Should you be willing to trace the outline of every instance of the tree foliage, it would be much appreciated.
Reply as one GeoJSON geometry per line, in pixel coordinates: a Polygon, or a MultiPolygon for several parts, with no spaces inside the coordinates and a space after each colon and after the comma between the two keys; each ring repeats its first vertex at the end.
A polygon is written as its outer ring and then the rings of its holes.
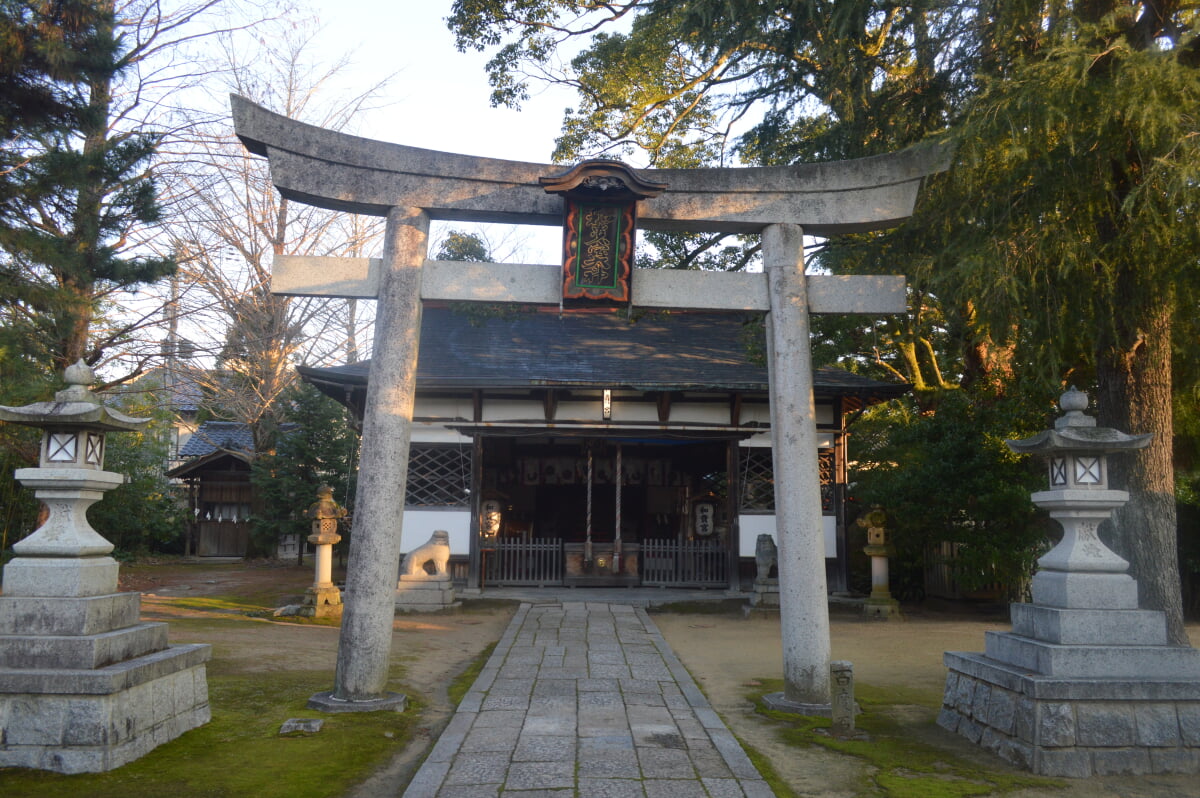
{"type": "Polygon", "coordinates": [[[80,358],[95,366],[138,327],[142,319],[116,319],[110,304],[121,292],[155,281],[175,270],[173,258],[138,246],[162,218],[153,161],[166,129],[157,101],[184,80],[182,66],[163,55],[196,33],[188,27],[221,0],[197,0],[166,11],[149,0],[6,0],[0,7],[0,86],[4,89],[0,107],[0,284],[0,307],[4,327],[19,330],[42,348],[37,357],[54,374],[80,358]]]}
{"type": "MultiPolygon", "coordinates": [[[[251,548],[261,555],[273,556],[281,536],[297,533],[305,539],[311,531],[311,519],[304,518],[303,513],[316,499],[317,489],[324,483],[333,488],[335,500],[352,511],[356,488],[358,435],[346,408],[306,384],[300,383],[290,389],[284,399],[290,421],[287,431],[282,435],[276,452],[256,457],[251,466],[251,482],[254,487],[257,505],[252,519],[251,548]]],[[[342,536],[349,538],[349,528],[347,523],[342,536]]]]}
{"type": "Polygon", "coordinates": [[[580,106],[566,114],[560,150],[645,147],[656,166],[671,146],[738,154],[743,163],[774,164],[859,157],[893,151],[935,135],[957,146],[954,169],[928,183],[915,219],[888,233],[840,237],[822,243],[809,262],[834,273],[906,273],[914,300],[908,317],[864,326],[821,320],[815,328],[828,342],[842,342],[854,367],[900,374],[915,386],[924,412],[941,405],[945,392],[964,385],[979,397],[998,390],[1038,394],[1067,378],[1095,388],[1102,423],[1130,431],[1155,433],[1155,444],[1130,467],[1115,467],[1134,497],[1115,525],[1114,543],[1133,562],[1147,605],[1167,611],[1173,640],[1184,641],[1177,583],[1172,467],[1171,357],[1180,308],[1194,308],[1200,279],[1200,228],[1197,224],[1200,96],[1200,14],[1181,0],[1154,2],[1006,0],[902,4],[865,0],[758,3],[747,0],[631,0],[618,4],[584,0],[457,0],[449,22],[461,48],[495,49],[487,69],[497,103],[519,104],[537,80],[574,86],[580,106]]]}
{"type": "Polygon", "coordinates": [[[914,599],[923,596],[922,580],[927,559],[942,542],[952,544],[956,554],[948,564],[962,590],[973,591],[999,585],[1010,591],[1010,598],[1019,598],[1037,557],[1044,553],[1048,528],[1039,522],[1028,494],[1045,485],[1042,466],[1013,455],[1004,441],[1029,435],[1046,427],[1046,414],[1030,412],[1028,403],[972,391],[943,392],[936,413],[922,413],[910,398],[877,409],[857,424],[851,443],[851,458],[856,461],[854,497],[862,506],[885,506],[898,554],[892,583],[903,598],[914,599]]]}
{"type": "Polygon", "coordinates": [[[178,553],[186,516],[186,506],[165,473],[174,418],[167,408],[163,407],[157,394],[161,386],[148,382],[138,385],[138,390],[101,398],[134,417],[152,419],[146,429],[135,432],[109,433],[106,437],[104,469],[125,475],[125,482],[105,495],[103,499],[89,510],[88,517],[94,528],[114,545],[119,555],[127,556],[154,551],[178,553]]]}

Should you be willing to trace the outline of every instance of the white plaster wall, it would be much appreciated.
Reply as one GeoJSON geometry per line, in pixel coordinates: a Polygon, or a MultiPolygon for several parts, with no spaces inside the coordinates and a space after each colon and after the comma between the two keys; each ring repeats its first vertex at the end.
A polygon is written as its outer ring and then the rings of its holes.
{"type": "MultiPolygon", "coordinates": [[[[612,410],[612,421],[617,422],[632,422],[652,424],[656,425],[659,423],[657,407],[653,402],[622,402],[614,400],[612,410]]],[[[670,418],[675,421],[674,407],[670,418]]]]}
{"type": "Polygon", "coordinates": [[[835,423],[834,411],[832,404],[817,404],[815,410],[817,424],[822,424],[831,425],[835,423]]]}
{"type": "Polygon", "coordinates": [[[769,405],[765,403],[744,403],[741,408],[740,417],[742,424],[747,424],[755,422],[770,426],[770,416],[769,405]]]}
{"type": "MultiPolygon", "coordinates": [[[[599,397],[592,401],[561,401],[557,404],[555,416],[556,421],[575,421],[598,422],[603,421],[602,402],[599,397]]],[[[538,419],[542,417],[542,408],[539,403],[536,410],[538,419]]],[[[525,418],[535,417],[527,414],[525,418]]]]}
{"type": "Polygon", "coordinates": [[[681,423],[685,422],[721,426],[728,425],[730,417],[728,405],[724,404],[686,403],[678,402],[671,405],[670,423],[681,423]]]}
{"type": "Polygon", "coordinates": [[[435,530],[444,530],[448,532],[451,553],[457,555],[465,555],[469,553],[470,522],[471,516],[469,511],[456,508],[443,510],[406,508],[404,512],[401,547],[401,551],[405,553],[427,542],[435,530]]]}
{"type": "MultiPolygon", "coordinates": [[[[414,422],[411,435],[411,443],[436,444],[471,444],[471,438],[451,429],[446,428],[439,423],[427,422],[414,422]]],[[[467,458],[471,457],[468,451],[467,458]]]]}
{"type": "Polygon", "coordinates": [[[489,399],[485,396],[483,404],[483,413],[482,417],[484,422],[498,422],[518,420],[531,420],[544,418],[544,411],[541,402],[529,401],[489,399]]]}
{"type": "MultiPolygon", "coordinates": [[[[770,421],[769,405],[765,403],[747,403],[742,406],[741,415],[741,420],[743,424],[751,422],[758,422],[769,425],[770,421]]],[[[817,424],[824,425],[833,425],[836,421],[832,404],[818,403],[815,408],[815,419],[817,424]]]]}
{"type": "Polygon", "coordinates": [[[417,418],[469,419],[473,417],[473,402],[468,398],[418,397],[415,403],[413,416],[417,418]]]}
{"type": "MultiPolygon", "coordinates": [[[[769,534],[778,542],[776,535],[776,515],[739,515],[740,540],[739,557],[754,557],[757,538],[759,534],[769,534]]],[[[825,558],[830,559],[836,557],[836,516],[822,516],[824,547],[825,558]]]]}

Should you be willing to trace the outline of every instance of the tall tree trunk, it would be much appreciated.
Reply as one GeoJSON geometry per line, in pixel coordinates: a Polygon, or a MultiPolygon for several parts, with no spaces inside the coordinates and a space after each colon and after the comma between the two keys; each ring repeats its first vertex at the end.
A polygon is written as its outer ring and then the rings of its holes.
{"type": "Polygon", "coordinates": [[[1115,551],[1131,562],[1131,574],[1138,580],[1141,607],[1166,612],[1169,639],[1175,644],[1188,645],[1188,637],[1184,627],[1179,566],[1172,452],[1173,435],[1171,354],[1172,301],[1168,294],[1142,308],[1121,308],[1119,317],[1142,322],[1136,330],[1117,330],[1117,344],[1103,346],[1097,354],[1099,424],[1135,434],[1152,433],[1154,437],[1148,447],[1135,454],[1122,454],[1109,458],[1111,486],[1130,491],[1130,501],[1114,514],[1112,545],[1115,551]]]}

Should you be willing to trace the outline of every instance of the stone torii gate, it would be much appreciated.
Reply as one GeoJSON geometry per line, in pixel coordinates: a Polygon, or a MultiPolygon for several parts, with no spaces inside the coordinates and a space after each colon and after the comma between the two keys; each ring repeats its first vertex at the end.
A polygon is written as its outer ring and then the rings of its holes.
{"type": "MultiPolygon", "coordinates": [[[[250,152],[269,158],[272,181],[285,198],[327,209],[387,217],[383,259],[277,257],[271,290],[288,295],[376,298],[378,305],[364,421],[359,479],[334,690],[314,697],[318,708],[345,711],[393,707],[399,697],[386,692],[415,386],[422,299],[557,304],[562,300],[562,266],[442,262],[427,260],[429,220],[562,225],[563,200],[545,192],[538,179],[563,171],[561,167],[445,153],[361,138],[299,123],[233,95],[231,99],[237,135],[250,152]]],[[[910,216],[923,178],[947,168],[947,153],[935,147],[858,160],[797,166],[636,171],[642,180],[669,185],[667,192],[638,203],[639,227],[655,230],[761,234],[765,274],[634,269],[632,275],[633,302],[640,307],[766,312],[768,321],[769,397],[775,474],[785,692],[786,702],[803,710],[830,705],[829,630],[809,329],[809,313],[887,314],[906,311],[903,276],[804,276],[803,238],[883,229],[910,216]]]]}

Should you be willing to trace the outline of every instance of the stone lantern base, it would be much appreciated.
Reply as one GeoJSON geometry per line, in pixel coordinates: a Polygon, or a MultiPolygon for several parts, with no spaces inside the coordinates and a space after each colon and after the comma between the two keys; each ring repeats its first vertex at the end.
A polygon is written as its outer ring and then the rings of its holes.
{"type": "Polygon", "coordinates": [[[67,559],[17,557],[4,570],[5,595],[0,596],[0,767],[22,767],[67,773],[100,772],[118,767],[210,720],[205,664],[212,651],[208,645],[167,645],[167,624],[139,622],[140,594],[115,592],[117,564],[108,557],[67,559]],[[111,587],[92,595],[78,577],[78,573],[111,573],[111,587]],[[41,592],[72,593],[76,595],[31,595],[25,577],[40,572],[45,578],[41,592]]]}
{"type": "Polygon", "coordinates": [[[343,608],[340,588],[335,585],[314,585],[306,589],[304,599],[296,614],[305,617],[328,618],[341,618],[343,608]]]}
{"type": "MultiPolygon", "coordinates": [[[[1165,617],[1161,612],[1136,609],[1136,588],[1119,601],[1125,606],[1108,608],[1070,608],[1031,604],[1012,604],[1012,632],[987,632],[984,653],[947,652],[943,659],[949,670],[939,724],[994,752],[1012,763],[1046,776],[1081,777],[1110,774],[1200,773],[1200,650],[1167,644],[1165,617]]],[[[1053,596],[1057,586],[1048,579],[1039,585],[1035,576],[1034,602],[1053,596]]],[[[1113,580],[1116,575],[1071,574],[1076,582],[1113,580]]]]}

